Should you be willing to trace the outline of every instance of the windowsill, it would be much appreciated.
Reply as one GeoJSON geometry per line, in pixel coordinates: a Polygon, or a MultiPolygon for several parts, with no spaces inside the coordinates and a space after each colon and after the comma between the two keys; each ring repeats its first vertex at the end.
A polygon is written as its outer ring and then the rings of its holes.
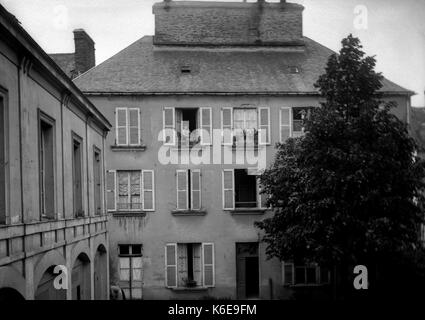
{"type": "Polygon", "coordinates": [[[256,151],[260,149],[262,149],[266,147],[272,145],[270,144],[263,144],[265,145],[248,146],[250,147],[244,146],[246,145],[242,146],[231,145],[233,146],[228,145],[228,147],[231,147],[233,151],[242,150],[251,150],[256,151]]]}
{"type": "Polygon", "coordinates": [[[177,216],[205,216],[207,212],[205,211],[207,210],[173,210],[171,213],[172,215],[177,216]]]}
{"type": "Polygon", "coordinates": [[[174,291],[182,292],[195,291],[207,291],[208,289],[208,287],[179,287],[175,288],[170,288],[174,291]]]}
{"type": "Polygon", "coordinates": [[[108,212],[111,213],[113,217],[144,217],[146,216],[146,212],[144,211],[116,211],[110,212],[112,211],[108,212]]]}
{"type": "Polygon", "coordinates": [[[236,209],[226,210],[224,211],[230,211],[232,215],[262,215],[269,209],[257,208],[234,208],[236,209]]]}
{"type": "Polygon", "coordinates": [[[197,148],[199,150],[203,150],[211,147],[211,145],[206,145],[196,144],[198,145],[188,146],[179,146],[171,145],[171,150],[176,151],[190,151],[195,148],[197,148]]]}
{"type": "Polygon", "coordinates": [[[145,151],[146,147],[146,145],[111,145],[111,150],[114,151],[145,151]]]}

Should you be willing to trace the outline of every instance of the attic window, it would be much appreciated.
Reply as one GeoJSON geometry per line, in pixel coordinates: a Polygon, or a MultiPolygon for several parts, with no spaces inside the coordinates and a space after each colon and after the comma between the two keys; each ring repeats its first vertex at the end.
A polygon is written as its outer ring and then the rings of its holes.
{"type": "Polygon", "coordinates": [[[187,65],[184,65],[180,67],[180,70],[182,74],[190,74],[191,72],[191,66],[187,65]]]}
{"type": "Polygon", "coordinates": [[[293,74],[298,74],[300,71],[299,67],[297,66],[288,66],[288,73],[293,74]]]}

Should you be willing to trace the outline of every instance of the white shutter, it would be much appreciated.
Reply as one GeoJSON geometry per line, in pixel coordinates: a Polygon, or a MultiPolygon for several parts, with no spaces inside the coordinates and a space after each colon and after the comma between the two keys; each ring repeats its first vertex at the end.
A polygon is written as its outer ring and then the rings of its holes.
{"type": "Polygon", "coordinates": [[[212,141],[212,109],[208,107],[203,107],[201,108],[200,109],[200,117],[201,141],[201,145],[211,145],[212,141]]]}
{"type": "Polygon", "coordinates": [[[140,145],[140,109],[138,108],[129,108],[128,111],[128,120],[129,144],[132,145],[140,145]]]}
{"type": "Polygon", "coordinates": [[[177,170],[176,174],[176,178],[177,200],[177,210],[187,210],[188,208],[188,171],[186,170],[177,170]]]}
{"type": "Polygon", "coordinates": [[[200,210],[201,208],[201,173],[199,169],[195,169],[190,171],[191,173],[191,209],[194,210],[200,210]]]}
{"type": "Polygon", "coordinates": [[[106,192],[107,210],[110,211],[116,211],[116,171],[114,170],[108,170],[106,174],[106,192]]]}
{"type": "Polygon", "coordinates": [[[154,171],[152,170],[142,170],[142,192],[143,210],[146,211],[154,211],[155,209],[155,199],[154,188],[155,190],[154,184],[155,186],[154,171]]]}
{"type": "Polygon", "coordinates": [[[127,145],[128,143],[127,120],[127,108],[116,108],[116,144],[119,145],[127,145]]]}
{"type": "Polygon", "coordinates": [[[203,243],[202,246],[203,268],[203,277],[204,287],[214,287],[215,285],[215,280],[214,259],[214,244],[212,243],[203,243]]]}
{"type": "Polygon", "coordinates": [[[235,208],[234,201],[234,170],[232,169],[224,169],[222,173],[222,187],[223,205],[223,209],[233,209],[235,208]]]}
{"type": "Polygon", "coordinates": [[[166,286],[170,288],[174,288],[177,287],[177,244],[175,243],[170,243],[172,244],[167,244],[165,247],[165,272],[166,286]]]}
{"type": "Polygon", "coordinates": [[[165,107],[163,110],[163,141],[165,145],[174,145],[176,140],[175,119],[175,108],[171,107],[165,107]]]}
{"type": "Polygon", "coordinates": [[[221,119],[222,139],[222,144],[225,145],[232,145],[233,143],[233,131],[232,133],[233,125],[233,112],[231,107],[223,107],[221,111],[221,119]]]}
{"type": "Polygon", "coordinates": [[[286,139],[292,136],[292,111],[290,107],[282,107],[280,110],[279,124],[280,128],[280,143],[284,143],[286,139]]]}
{"type": "Polygon", "coordinates": [[[270,136],[270,109],[267,107],[262,107],[260,108],[259,109],[259,144],[261,145],[270,144],[271,139],[270,136]]]}

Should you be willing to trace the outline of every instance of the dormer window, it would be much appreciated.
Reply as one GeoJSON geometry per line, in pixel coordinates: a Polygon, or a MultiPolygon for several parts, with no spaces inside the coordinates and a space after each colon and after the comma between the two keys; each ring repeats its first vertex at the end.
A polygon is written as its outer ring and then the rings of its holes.
{"type": "Polygon", "coordinates": [[[181,75],[182,74],[191,74],[191,66],[189,65],[182,65],[180,68],[181,75]]]}
{"type": "Polygon", "coordinates": [[[287,68],[289,74],[299,74],[300,72],[300,70],[298,66],[288,66],[288,70],[287,68]]]}

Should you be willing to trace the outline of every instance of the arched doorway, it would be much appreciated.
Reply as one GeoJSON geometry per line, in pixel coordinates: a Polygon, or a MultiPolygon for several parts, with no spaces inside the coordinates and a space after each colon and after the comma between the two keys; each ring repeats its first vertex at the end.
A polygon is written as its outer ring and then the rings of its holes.
{"type": "Polygon", "coordinates": [[[103,245],[99,245],[95,255],[94,262],[94,300],[106,300],[108,292],[107,291],[107,256],[106,249],[103,245]]]}
{"type": "Polygon", "coordinates": [[[81,253],[77,258],[73,266],[71,279],[72,281],[72,300],[91,300],[91,289],[90,266],[90,261],[88,257],[85,253],[81,253]]]}
{"type": "Polygon", "coordinates": [[[36,291],[34,296],[35,300],[66,300],[66,289],[56,289],[54,286],[54,279],[60,274],[54,274],[54,270],[55,266],[50,266],[44,273],[39,283],[36,291]]]}
{"type": "Polygon", "coordinates": [[[0,302],[15,301],[20,301],[25,300],[23,296],[16,290],[12,288],[6,287],[4,288],[0,288],[0,302]]]}

